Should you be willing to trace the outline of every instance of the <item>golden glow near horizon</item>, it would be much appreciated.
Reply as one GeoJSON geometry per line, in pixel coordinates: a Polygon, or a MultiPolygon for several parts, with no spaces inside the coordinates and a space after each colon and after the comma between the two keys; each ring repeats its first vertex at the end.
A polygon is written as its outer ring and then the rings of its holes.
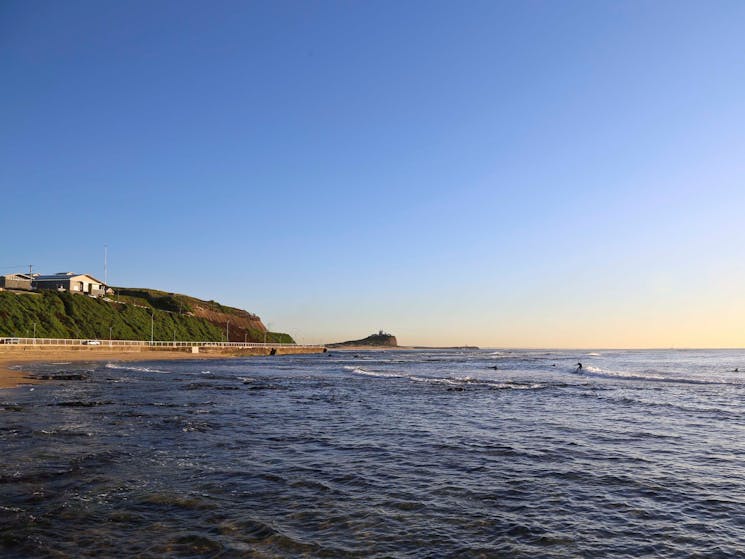
{"type": "MultiPolygon", "coordinates": [[[[404,301],[395,299],[375,308],[362,307],[362,311],[395,335],[401,345],[447,346],[474,345],[481,347],[554,348],[730,348],[745,346],[745,298],[737,297],[740,288],[734,275],[723,282],[721,274],[715,284],[699,291],[682,282],[674,283],[642,281],[632,288],[622,278],[613,284],[590,286],[591,280],[569,289],[561,289],[561,298],[554,298],[554,293],[537,289],[544,286],[539,282],[509,298],[499,290],[489,294],[484,286],[451,297],[422,295],[419,300],[404,301]]],[[[340,313],[340,326],[349,329],[317,340],[324,341],[355,338],[344,333],[370,334],[351,321],[346,322],[340,313]]]]}
{"type": "Polygon", "coordinates": [[[674,306],[660,305],[639,310],[634,308],[610,310],[602,309],[580,311],[576,309],[547,310],[545,314],[521,313],[477,320],[474,324],[460,323],[453,333],[444,334],[433,329],[428,332],[407,331],[405,336],[399,335],[399,343],[406,344],[410,338],[413,345],[476,345],[481,347],[550,348],[724,348],[745,347],[745,332],[743,328],[745,304],[733,305],[724,303],[716,307],[695,306],[695,304],[674,306]]]}

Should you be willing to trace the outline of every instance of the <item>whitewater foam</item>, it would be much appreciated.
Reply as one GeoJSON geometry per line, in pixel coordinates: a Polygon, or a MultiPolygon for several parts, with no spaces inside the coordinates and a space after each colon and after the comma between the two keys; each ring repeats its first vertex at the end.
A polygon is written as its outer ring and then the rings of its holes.
{"type": "Polygon", "coordinates": [[[532,390],[546,388],[547,384],[531,382],[527,383],[503,381],[494,381],[483,379],[477,379],[469,376],[461,377],[434,377],[415,375],[408,375],[399,373],[368,370],[360,367],[344,366],[344,369],[355,374],[371,377],[386,378],[402,378],[413,382],[431,384],[435,384],[464,387],[468,386],[476,388],[526,390],[532,390]]]}
{"type": "Polygon", "coordinates": [[[344,366],[343,368],[348,371],[352,372],[359,375],[388,378],[404,378],[407,376],[397,373],[391,373],[376,371],[368,370],[361,367],[349,366],[344,366]]]}
{"type": "Polygon", "coordinates": [[[579,373],[589,376],[618,380],[627,380],[672,383],[712,385],[733,385],[737,386],[745,384],[744,380],[738,379],[726,380],[720,377],[705,379],[700,379],[676,376],[678,377],[666,376],[657,372],[649,371],[638,372],[630,371],[618,371],[608,370],[589,365],[583,368],[579,373]]]}
{"type": "Polygon", "coordinates": [[[134,366],[130,365],[120,365],[112,363],[107,363],[104,368],[111,369],[129,371],[135,372],[156,373],[169,373],[170,371],[155,369],[147,367],[134,366]]]}

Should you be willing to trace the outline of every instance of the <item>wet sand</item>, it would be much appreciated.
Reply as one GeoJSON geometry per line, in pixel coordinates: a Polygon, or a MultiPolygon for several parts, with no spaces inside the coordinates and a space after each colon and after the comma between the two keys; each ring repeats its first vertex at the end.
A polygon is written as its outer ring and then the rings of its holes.
{"type": "Polygon", "coordinates": [[[0,361],[0,389],[14,388],[23,384],[38,384],[40,381],[30,378],[20,371],[9,369],[10,364],[6,362],[0,361]]]}

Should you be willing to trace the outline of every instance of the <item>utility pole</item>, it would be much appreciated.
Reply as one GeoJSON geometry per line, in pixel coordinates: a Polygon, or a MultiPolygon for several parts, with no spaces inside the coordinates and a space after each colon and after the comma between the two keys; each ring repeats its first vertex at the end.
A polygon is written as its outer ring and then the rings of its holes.
{"type": "Polygon", "coordinates": [[[107,288],[108,286],[107,271],[107,259],[108,245],[104,245],[104,284],[107,288]]]}
{"type": "Polygon", "coordinates": [[[226,342],[230,343],[229,342],[229,326],[230,322],[228,319],[226,326],[226,342]]]}
{"type": "Polygon", "coordinates": [[[29,276],[33,275],[32,274],[32,272],[33,264],[29,264],[29,276]]]}
{"type": "Polygon", "coordinates": [[[154,337],[154,309],[151,309],[151,344],[153,343],[154,337]]]}

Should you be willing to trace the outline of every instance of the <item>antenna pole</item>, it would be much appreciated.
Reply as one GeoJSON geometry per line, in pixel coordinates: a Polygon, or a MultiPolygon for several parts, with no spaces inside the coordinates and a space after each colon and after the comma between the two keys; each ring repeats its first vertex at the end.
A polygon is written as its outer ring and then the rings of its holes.
{"type": "Polygon", "coordinates": [[[108,245],[104,245],[104,283],[108,288],[107,271],[107,259],[108,245]]]}

